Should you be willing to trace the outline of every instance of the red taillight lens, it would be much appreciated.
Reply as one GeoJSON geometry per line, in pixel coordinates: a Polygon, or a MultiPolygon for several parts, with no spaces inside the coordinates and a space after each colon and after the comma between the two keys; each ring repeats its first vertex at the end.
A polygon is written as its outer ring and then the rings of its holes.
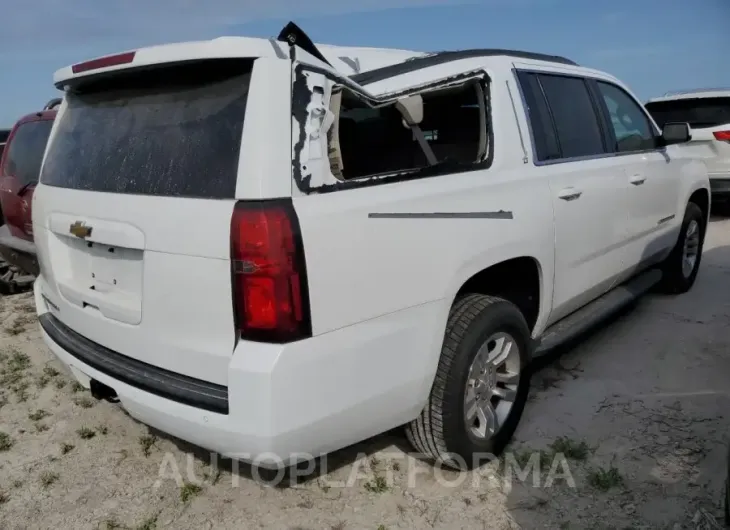
{"type": "Polygon", "coordinates": [[[75,74],[106,67],[116,66],[133,62],[136,52],[132,51],[110,56],[103,57],[72,65],[72,72],[75,74]]]}
{"type": "Polygon", "coordinates": [[[280,201],[238,202],[232,215],[231,234],[231,252],[235,311],[237,326],[244,339],[274,342],[288,342],[311,336],[305,265],[302,241],[295,212],[290,202],[280,201]]]}
{"type": "Polygon", "coordinates": [[[730,130],[726,131],[716,131],[713,133],[715,138],[718,140],[723,141],[730,141],[730,130]]]}

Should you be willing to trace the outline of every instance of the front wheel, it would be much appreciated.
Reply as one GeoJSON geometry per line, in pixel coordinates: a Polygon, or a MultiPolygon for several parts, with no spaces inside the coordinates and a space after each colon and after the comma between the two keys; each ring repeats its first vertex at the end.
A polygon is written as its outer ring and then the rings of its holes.
{"type": "Polygon", "coordinates": [[[706,226],[706,219],[698,205],[690,202],[687,206],[677,242],[672,252],[663,264],[662,290],[667,293],[678,294],[689,291],[695,282],[699,269],[702,255],[706,226]]]}
{"type": "Polygon", "coordinates": [[[407,437],[416,450],[424,455],[455,469],[471,469],[484,463],[501,452],[512,436],[522,415],[527,398],[529,387],[530,332],[523,315],[515,305],[505,299],[477,294],[469,294],[457,300],[449,315],[439,364],[428,402],[421,415],[406,427],[407,437]]]}

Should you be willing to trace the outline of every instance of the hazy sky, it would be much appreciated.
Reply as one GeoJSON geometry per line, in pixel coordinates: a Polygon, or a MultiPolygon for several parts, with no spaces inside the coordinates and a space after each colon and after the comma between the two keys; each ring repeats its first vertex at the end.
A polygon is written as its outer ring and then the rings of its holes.
{"type": "Polygon", "coordinates": [[[60,67],[92,57],[158,43],[210,38],[223,35],[274,36],[288,20],[295,20],[316,42],[425,50],[485,47],[523,49],[567,56],[581,64],[609,71],[629,84],[642,99],[677,89],[730,85],[730,0],[470,0],[295,0],[0,0],[1,25],[0,36],[0,126],[9,127],[19,116],[37,110],[57,93],[52,84],[52,73],[60,67]]]}

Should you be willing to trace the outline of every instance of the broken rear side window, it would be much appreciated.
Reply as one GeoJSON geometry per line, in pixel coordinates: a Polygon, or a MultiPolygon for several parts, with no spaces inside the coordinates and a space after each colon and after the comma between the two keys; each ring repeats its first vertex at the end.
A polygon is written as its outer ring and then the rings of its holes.
{"type": "Polygon", "coordinates": [[[116,75],[75,89],[66,95],[67,107],[59,118],[44,165],[41,180],[45,185],[92,191],[133,194],[224,199],[234,198],[242,133],[253,60],[212,60],[168,66],[116,75]]]}
{"type": "Polygon", "coordinates": [[[394,104],[373,108],[348,89],[334,90],[330,107],[339,119],[329,132],[330,165],[333,175],[342,180],[420,170],[436,163],[452,163],[456,165],[470,165],[482,161],[486,153],[486,118],[482,87],[477,81],[456,87],[422,93],[423,107],[423,120],[415,128],[405,125],[403,115],[394,104]],[[434,155],[429,162],[428,150],[434,155]],[[419,142],[419,130],[423,137],[419,142]]]}

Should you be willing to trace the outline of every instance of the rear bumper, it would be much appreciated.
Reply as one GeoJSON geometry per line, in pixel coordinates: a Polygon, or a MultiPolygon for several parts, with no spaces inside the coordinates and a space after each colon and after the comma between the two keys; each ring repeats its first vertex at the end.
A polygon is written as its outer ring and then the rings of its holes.
{"type": "Polygon", "coordinates": [[[36,254],[35,243],[21,239],[12,235],[7,224],[0,227],[0,256],[12,265],[17,267],[27,273],[36,276],[39,274],[39,266],[36,254]]]}
{"type": "MultiPolygon", "coordinates": [[[[266,466],[288,464],[329,453],[408,422],[420,413],[431,386],[436,363],[429,361],[431,347],[440,351],[442,332],[430,334],[444,315],[441,302],[426,304],[303,341],[282,345],[240,342],[229,364],[227,387],[228,414],[191,405],[178,395],[165,395],[133,378],[124,378],[98,358],[111,355],[80,340],[66,342],[47,327],[52,318],[40,292],[44,283],[41,277],[35,284],[36,306],[42,321],[42,336],[54,355],[69,368],[79,382],[87,387],[92,379],[112,388],[128,413],[140,421],[178,438],[225,456],[266,466]],[[94,349],[93,355],[79,353],[79,344],[94,349]]],[[[160,374],[146,373],[147,379],[160,379],[160,374]]]]}

